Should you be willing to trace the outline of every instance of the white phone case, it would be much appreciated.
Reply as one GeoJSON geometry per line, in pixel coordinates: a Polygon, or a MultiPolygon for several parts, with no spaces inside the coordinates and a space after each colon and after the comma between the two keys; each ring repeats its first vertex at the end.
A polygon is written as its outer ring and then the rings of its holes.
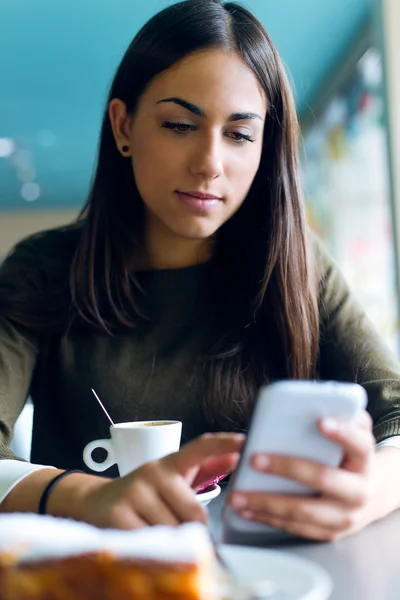
{"type": "MultiPolygon", "coordinates": [[[[313,495],[315,490],[294,481],[278,476],[259,473],[252,469],[249,463],[250,457],[257,452],[284,454],[311,459],[333,466],[338,466],[342,459],[342,450],[339,445],[322,436],[317,429],[317,422],[324,417],[331,417],[341,421],[351,422],[360,410],[365,409],[367,402],[367,393],[359,384],[328,381],[322,382],[291,380],[277,382],[261,389],[252,417],[247,439],[239,465],[229,484],[228,495],[233,491],[257,491],[303,495],[313,495]]],[[[226,506],[223,517],[224,541],[237,543],[245,535],[253,538],[255,534],[274,534],[278,537],[285,534],[281,530],[265,525],[241,519],[235,511],[226,506]]]]}

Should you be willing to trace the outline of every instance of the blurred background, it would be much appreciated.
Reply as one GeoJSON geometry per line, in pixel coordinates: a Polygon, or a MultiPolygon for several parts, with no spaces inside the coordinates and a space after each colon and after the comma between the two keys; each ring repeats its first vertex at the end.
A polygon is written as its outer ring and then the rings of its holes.
{"type": "MultiPolygon", "coordinates": [[[[400,22],[400,1],[393,0],[247,0],[244,4],[255,12],[270,33],[286,65],[293,83],[302,131],[302,173],[310,224],[322,237],[381,334],[395,352],[399,353],[399,249],[397,220],[400,203],[400,70],[394,67],[400,64],[400,37],[396,35],[400,22]]],[[[125,49],[137,31],[154,13],[170,4],[170,0],[70,0],[66,3],[47,0],[1,0],[0,10],[0,258],[4,256],[19,239],[33,232],[71,221],[84,203],[93,170],[101,118],[109,83],[125,49]]]]}

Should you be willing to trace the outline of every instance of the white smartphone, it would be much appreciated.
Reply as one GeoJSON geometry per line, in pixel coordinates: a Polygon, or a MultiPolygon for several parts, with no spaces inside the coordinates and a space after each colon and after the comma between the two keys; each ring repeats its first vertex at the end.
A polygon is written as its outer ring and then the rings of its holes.
{"type": "MultiPolygon", "coordinates": [[[[252,416],[246,442],[237,468],[230,481],[227,492],[228,498],[233,491],[256,491],[297,495],[313,495],[317,493],[312,488],[283,477],[256,472],[249,464],[251,456],[255,453],[276,453],[311,459],[332,466],[339,466],[343,457],[343,452],[340,446],[320,434],[317,428],[318,421],[325,417],[331,417],[341,421],[352,422],[359,411],[365,409],[367,402],[366,390],[358,384],[329,381],[313,381],[289,380],[276,382],[261,389],[252,416]]],[[[226,505],[223,512],[223,538],[226,543],[262,543],[263,538],[288,536],[282,530],[266,525],[241,519],[235,510],[226,505]]]]}

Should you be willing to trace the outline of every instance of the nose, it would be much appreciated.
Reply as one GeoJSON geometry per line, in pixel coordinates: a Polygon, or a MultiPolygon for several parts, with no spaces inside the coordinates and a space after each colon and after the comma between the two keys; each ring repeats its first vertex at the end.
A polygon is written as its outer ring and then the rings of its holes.
{"type": "Polygon", "coordinates": [[[196,147],[192,157],[190,169],[192,174],[199,178],[210,180],[216,179],[222,175],[223,171],[223,161],[221,143],[217,136],[211,136],[210,136],[202,140],[197,140],[196,147]]]}

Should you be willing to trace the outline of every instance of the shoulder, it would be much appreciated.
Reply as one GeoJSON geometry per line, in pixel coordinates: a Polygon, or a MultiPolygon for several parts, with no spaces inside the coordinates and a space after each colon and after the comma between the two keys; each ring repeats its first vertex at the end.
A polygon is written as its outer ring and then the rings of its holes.
{"type": "Polygon", "coordinates": [[[0,285],[9,284],[20,282],[30,283],[36,287],[39,282],[48,279],[52,280],[61,276],[65,276],[68,271],[84,225],[80,222],[69,225],[36,233],[20,241],[10,252],[0,267],[0,285]]]}
{"type": "Polygon", "coordinates": [[[309,232],[309,243],[314,264],[314,271],[318,284],[319,307],[322,312],[328,314],[336,311],[338,307],[349,302],[355,303],[356,301],[344,276],[335,260],[331,255],[321,239],[314,232],[309,232]]]}
{"type": "Polygon", "coordinates": [[[83,222],[77,222],[72,224],[48,230],[38,232],[23,239],[9,253],[8,258],[17,256],[23,254],[33,256],[36,258],[47,257],[51,257],[55,258],[59,251],[64,255],[73,253],[75,250],[80,237],[83,226],[83,222]]]}
{"type": "Polygon", "coordinates": [[[332,270],[337,270],[338,266],[320,237],[313,231],[309,230],[308,234],[309,244],[314,262],[314,265],[318,279],[320,282],[328,276],[332,270]]]}

